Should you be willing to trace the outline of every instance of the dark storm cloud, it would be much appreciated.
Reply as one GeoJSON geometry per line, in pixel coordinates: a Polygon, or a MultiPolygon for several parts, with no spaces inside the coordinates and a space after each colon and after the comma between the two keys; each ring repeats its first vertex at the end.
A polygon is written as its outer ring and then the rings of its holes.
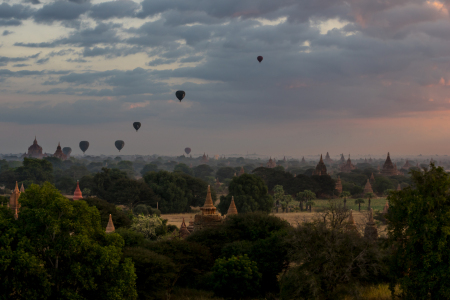
{"type": "Polygon", "coordinates": [[[0,19],[0,27],[9,26],[18,26],[22,24],[22,21],[14,19],[12,19],[8,20],[0,19]]]}
{"type": "Polygon", "coordinates": [[[13,32],[12,31],[4,30],[2,34],[2,36],[6,36],[12,34],[13,32]]]}
{"type": "Polygon", "coordinates": [[[121,0],[115,1],[105,2],[95,5],[91,8],[89,15],[93,18],[103,20],[112,18],[117,17],[115,18],[133,17],[138,9],[140,8],[140,5],[130,0],[121,0]]]}
{"type": "Polygon", "coordinates": [[[91,5],[88,3],[78,3],[66,1],[57,1],[52,3],[44,5],[41,9],[37,10],[33,16],[35,21],[39,23],[51,23],[55,21],[72,21],[78,19],[81,15],[85,13],[90,9],[91,5]]]}
{"type": "Polygon", "coordinates": [[[25,5],[18,4],[10,5],[6,3],[1,3],[0,6],[0,19],[15,19],[22,20],[27,19],[32,16],[34,10],[25,5]]]}

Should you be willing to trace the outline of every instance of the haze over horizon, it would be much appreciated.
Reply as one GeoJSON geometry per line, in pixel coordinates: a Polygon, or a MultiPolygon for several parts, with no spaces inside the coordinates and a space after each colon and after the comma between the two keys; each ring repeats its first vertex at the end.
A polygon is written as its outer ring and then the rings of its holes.
{"type": "Polygon", "coordinates": [[[315,153],[345,154],[400,155],[443,155],[449,152],[450,97],[447,93],[450,86],[450,26],[448,10],[450,1],[397,0],[393,1],[350,0],[296,1],[229,0],[207,1],[198,0],[84,1],[2,0],[0,4],[0,136],[3,153],[24,153],[36,136],[45,153],[54,153],[58,142],[73,149],[73,155],[81,154],[78,144],[82,139],[91,142],[87,155],[118,154],[114,146],[114,140],[125,140],[125,147],[119,154],[151,154],[182,155],[184,147],[191,147],[193,153],[223,154],[230,153],[261,153],[277,157],[287,156],[298,157],[315,153]],[[180,103],[175,97],[175,90],[184,90],[187,97],[180,103]],[[136,120],[143,124],[137,134],[131,125],[136,120]],[[265,58],[260,64],[256,59],[259,54],[265,58]]]}

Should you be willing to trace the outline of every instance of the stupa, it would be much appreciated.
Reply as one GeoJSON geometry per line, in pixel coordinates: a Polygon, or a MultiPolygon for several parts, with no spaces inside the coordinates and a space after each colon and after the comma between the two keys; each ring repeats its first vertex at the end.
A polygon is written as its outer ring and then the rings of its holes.
{"type": "Polygon", "coordinates": [[[402,189],[400,183],[399,183],[397,187],[397,191],[401,191],[402,189]]]}
{"type": "Polygon", "coordinates": [[[106,233],[110,233],[115,231],[115,228],[113,223],[111,213],[109,216],[109,220],[107,225],[106,228],[106,233]]]}
{"type": "Polygon", "coordinates": [[[387,214],[389,209],[389,205],[387,200],[386,203],[383,209],[382,214],[387,214]]]}
{"type": "Polygon", "coordinates": [[[381,174],[385,176],[391,176],[398,175],[398,171],[396,165],[393,164],[391,160],[389,152],[388,152],[386,161],[385,162],[381,171],[381,174]]]}
{"type": "Polygon", "coordinates": [[[22,184],[20,190],[21,194],[23,192],[25,192],[24,186],[22,182],[22,184]]]}
{"type": "Polygon", "coordinates": [[[332,164],[333,162],[333,161],[330,157],[329,153],[327,151],[326,156],[326,158],[325,156],[324,162],[328,164],[332,164]]]}
{"type": "Polygon", "coordinates": [[[338,191],[339,195],[341,194],[343,190],[342,183],[340,177],[339,175],[336,181],[335,188],[338,191]]]}
{"type": "Polygon", "coordinates": [[[205,163],[209,161],[209,157],[204,153],[201,159],[201,162],[205,163]]]}
{"type": "Polygon", "coordinates": [[[352,214],[352,210],[350,210],[350,212],[348,220],[345,228],[349,231],[353,231],[357,233],[359,233],[357,229],[357,226],[355,222],[352,214]]]}
{"type": "Polygon", "coordinates": [[[58,158],[62,160],[66,160],[67,158],[67,156],[63,153],[59,142],[57,148],[57,149],[53,156],[54,157],[58,158]]]}
{"type": "Polygon", "coordinates": [[[36,138],[35,136],[35,140],[34,140],[32,145],[28,148],[28,152],[27,153],[23,155],[23,157],[34,158],[38,158],[40,159],[47,156],[41,151],[43,151],[42,147],[38,145],[38,143],[36,138]]]}
{"type": "Polygon", "coordinates": [[[179,232],[179,237],[183,239],[190,235],[190,233],[186,226],[184,218],[183,219],[182,224],[181,224],[179,232]]]}
{"type": "Polygon", "coordinates": [[[302,165],[305,165],[306,163],[305,158],[304,160],[304,156],[303,155],[301,162],[302,165]]]}
{"type": "Polygon", "coordinates": [[[211,227],[221,225],[224,219],[216,212],[216,208],[213,203],[211,196],[210,186],[208,184],[207,194],[204,206],[200,208],[202,214],[195,215],[194,224],[194,231],[199,230],[206,227],[211,227]]]}
{"type": "Polygon", "coordinates": [[[366,185],[365,185],[363,193],[365,194],[369,193],[373,193],[373,190],[371,185],[369,179],[367,179],[366,185]]]}
{"type": "Polygon", "coordinates": [[[274,168],[276,167],[276,163],[275,161],[271,159],[271,156],[267,164],[267,168],[274,168]]]}
{"type": "Polygon", "coordinates": [[[372,240],[376,240],[378,237],[378,231],[373,218],[373,209],[371,209],[369,215],[369,220],[366,224],[365,230],[364,233],[364,237],[372,240]]]}
{"type": "Polygon", "coordinates": [[[341,156],[339,162],[341,164],[345,164],[345,161],[344,154],[341,154],[341,156]]]}
{"type": "Polygon", "coordinates": [[[243,167],[241,167],[240,171],[238,176],[240,176],[246,173],[245,172],[245,171],[243,167]]]}
{"type": "Polygon", "coordinates": [[[20,210],[20,206],[19,199],[21,193],[18,187],[18,183],[16,182],[15,188],[12,192],[10,196],[9,207],[10,209],[16,213],[20,210]]]}
{"type": "Polygon", "coordinates": [[[219,189],[221,185],[221,184],[218,178],[216,178],[215,187],[217,189],[219,189]]]}
{"type": "Polygon", "coordinates": [[[317,168],[313,171],[313,175],[320,175],[318,176],[324,175],[328,175],[327,172],[326,166],[323,160],[322,156],[321,154],[319,162],[316,167],[317,168]]]}
{"type": "Polygon", "coordinates": [[[370,179],[370,183],[373,184],[375,183],[375,179],[373,174],[372,172],[370,179]]]}
{"type": "Polygon", "coordinates": [[[406,162],[401,169],[408,170],[412,167],[412,166],[409,162],[407,158],[406,161],[406,162]]]}
{"type": "Polygon", "coordinates": [[[79,187],[79,181],[77,181],[77,185],[76,189],[74,193],[73,200],[78,200],[83,199],[82,193],[79,187]]]}
{"type": "Polygon", "coordinates": [[[238,213],[237,209],[235,205],[234,198],[234,196],[232,196],[232,198],[229,208],[227,212],[227,216],[232,215],[237,215],[238,213]]]}
{"type": "Polygon", "coordinates": [[[350,153],[348,159],[346,163],[340,166],[340,171],[346,173],[348,173],[357,168],[352,164],[350,157],[350,153]]]}

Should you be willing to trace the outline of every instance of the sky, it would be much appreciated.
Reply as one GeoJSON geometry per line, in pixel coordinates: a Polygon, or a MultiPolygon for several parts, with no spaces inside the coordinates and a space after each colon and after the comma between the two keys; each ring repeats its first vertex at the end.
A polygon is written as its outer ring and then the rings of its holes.
{"type": "Polygon", "coordinates": [[[77,144],[82,140],[90,141],[89,155],[116,154],[114,140],[123,140],[125,144],[122,154],[151,154],[182,155],[184,147],[191,147],[193,154],[225,155],[255,153],[270,156],[299,157],[329,152],[333,158],[343,153],[375,156],[392,155],[442,155],[450,153],[450,36],[449,1],[395,0],[151,0],[135,1],[63,0],[59,1],[33,0],[2,0],[0,6],[0,153],[24,153],[36,137],[45,152],[54,153],[58,142],[73,149],[73,154],[81,154],[77,144]],[[176,90],[184,90],[187,96],[180,103],[175,97],[176,90]],[[136,121],[143,123],[139,132],[135,132],[131,124],[136,121]],[[256,58],[260,55],[265,57],[260,64],[256,58]]]}

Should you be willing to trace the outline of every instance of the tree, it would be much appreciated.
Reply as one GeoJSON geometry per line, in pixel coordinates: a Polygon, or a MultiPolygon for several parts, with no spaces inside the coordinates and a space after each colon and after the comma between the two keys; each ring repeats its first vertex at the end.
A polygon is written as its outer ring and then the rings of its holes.
{"type": "Polygon", "coordinates": [[[133,263],[128,259],[122,260],[123,239],[116,233],[106,234],[100,222],[100,215],[95,207],[90,207],[83,201],[71,201],[63,196],[49,183],[45,183],[41,186],[32,184],[20,197],[21,207],[18,220],[14,220],[12,212],[5,207],[0,207],[0,275],[1,279],[0,284],[1,294],[10,299],[136,299],[135,278],[133,263]]]}
{"type": "Polygon", "coordinates": [[[369,192],[365,194],[365,198],[369,199],[368,200],[368,210],[372,209],[371,208],[371,199],[375,197],[375,195],[371,192],[369,192]]]}
{"type": "Polygon", "coordinates": [[[234,198],[238,212],[242,213],[258,211],[271,212],[274,204],[273,198],[268,194],[268,190],[262,179],[255,175],[244,174],[238,177],[234,177],[229,186],[229,194],[226,196],[221,196],[221,200],[218,206],[219,211],[224,215],[226,214],[230,205],[232,196],[234,198]]]}
{"type": "Polygon", "coordinates": [[[229,167],[221,167],[223,168],[219,168],[216,173],[216,177],[218,178],[220,182],[224,182],[225,179],[232,179],[234,175],[236,172],[233,168],[229,167]]]}
{"type": "Polygon", "coordinates": [[[95,197],[85,198],[84,200],[88,205],[96,207],[100,214],[101,220],[101,224],[102,228],[106,228],[107,224],[109,220],[109,216],[111,215],[115,228],[118,229],[124,227],[128,227],[131,225],[131,221],[126,214],[122,211],[117,209],[115,205],[107,202],[107,201],[95,197]]]}
{"type": "Polygon", "coordinates": [[[140,172],[142,176],[146,175],[149,172],[157,172],[158,170],[158,165],[152,163],[144,165],[143,169],[140,172]]]}
{"type": "Polygon", "coordinates": [[[193,168],[194,176],[201,179],[205,181],[207,181],[207,177],[212,176],[214,172],[214,171],[209,165],[205,164],[201,164],[193,168]]]}
{"type": "Polygon", "coordinates": [[[365,201],[361,198],[355,200],[355,204],[358,204],[358,211],[360,211],[360,208],[361,204],[365,203],[365,201]]]}
{"type": "Polygon", "coordinates": [[[186,165],[187,164],[181,163],[177,165],[174,168],[173,172],[178,173],[182,173],[187,174],[193,176],[194,174],[193,170],[186,165]]]}
{"type": "Polygon", "coordinates": [[[402,190],[390,193],[389,198],[390,202],[389,211],[386,217],[388,221],[388,237],[393,249],[393,256],[391,262],[391,271],[394,275],[391,286],[392,290],[395,284],[399,284],[403,293],[402,298],[409,299],[450,299],[450,275],[447,271],[450,267],[450,249],[449,245],[450,207],[450,178],[443,168],[430,164],[429,169],[423,171],[411,170],[411,177],[414,189],[409,187],[402,190]]]}
{"type": "Polygon", "coordinates": [[[217,259],[212,270],[213,272],[212,277],[213,289],[216,295],[223,297],[241,298],[246,297],[254,296],[260,292],[259,288],[260,288],[261,275],[258,270],[257,264],[249,259],[247,255],[241,256],[232,256],[229,258],[222,258],[217,259]]]}
{"type": "Polygon", "coordinates": [[[350,198],[351,196],[350,192],[346,191],[344,191],[338,196],[344,199],[344,210],[346,207],[347,198],[350,198]]]}
{"type": "MultiPolygon", "coordinates": [[[[314,203],[312,200],[316,198],[316,194],[309,190],[306,190],[301,193],[301,195],[299,192],[300,199],[303,199],[301,200],[306,201],[306,211],[308,208],[309,207],[311,213],[311,205],[314,205],[314,203]]],[[[302,202],[301,205],[302,207],[302,202]]]]}
{"type": "Polygon", "coordinates": [[[167,234],[167,230],[164,230],[164,227],[166,227],[167,220],[164,220],[160,217],[156,215],[138,215],[133,218],[132,223],[130,229],[136,232],[143,234],[144,238],[151,240],[155,240],[162,237],[167,234]]]}

